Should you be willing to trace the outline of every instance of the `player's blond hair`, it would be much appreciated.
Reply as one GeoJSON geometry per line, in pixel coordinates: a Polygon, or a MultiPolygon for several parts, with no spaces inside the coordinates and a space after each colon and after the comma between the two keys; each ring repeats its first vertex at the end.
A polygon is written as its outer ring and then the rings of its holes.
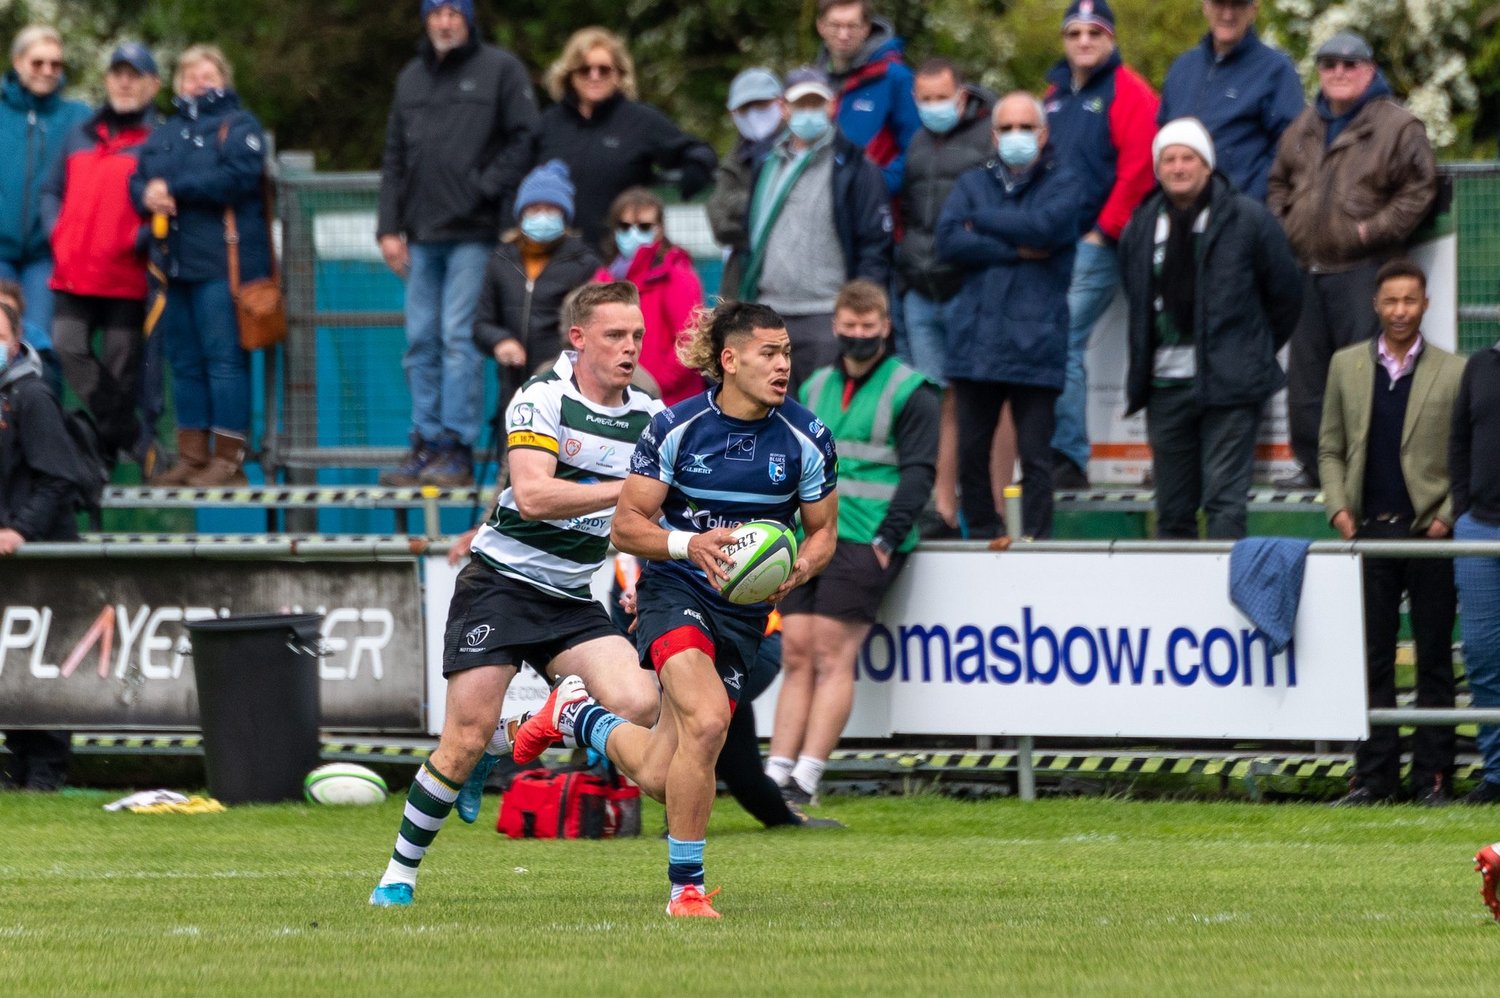
{"type": "Polygon", "coordinates": [[[722,352],[729,339],[749,336],[757,329],[784,329],[786,323],[772,308],[758,304],[735,301],[722,303],[712,310],[701,306],[695,310],[688,325],[680,336],[677,345],[677,354],[684,366],[697,371],[715,383],[723,381],[722,352]]]}

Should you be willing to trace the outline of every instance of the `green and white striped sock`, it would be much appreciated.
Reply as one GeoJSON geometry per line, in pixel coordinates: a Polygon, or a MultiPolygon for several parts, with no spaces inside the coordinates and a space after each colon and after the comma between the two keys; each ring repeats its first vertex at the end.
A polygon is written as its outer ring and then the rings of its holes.
{"type": "Polygon", "coordinates": [[[429,762],[425,760],[409,790],[402,821],[390,862],[380,883],[403,882],[414,886],[419,864],[454,806],[461,784],[438,772],[429,762]]]}

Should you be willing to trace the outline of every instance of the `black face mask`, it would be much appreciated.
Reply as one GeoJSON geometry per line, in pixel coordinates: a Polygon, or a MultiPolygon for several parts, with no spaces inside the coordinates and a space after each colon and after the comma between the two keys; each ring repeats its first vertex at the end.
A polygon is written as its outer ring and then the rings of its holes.
{"type": "Polygon", "coordinates": [[[882,352],[885,342],[885,337],[854,337],[842,335],[837,336],[840,355],[853,361],[860,362],[872,359],[882,352]]]}

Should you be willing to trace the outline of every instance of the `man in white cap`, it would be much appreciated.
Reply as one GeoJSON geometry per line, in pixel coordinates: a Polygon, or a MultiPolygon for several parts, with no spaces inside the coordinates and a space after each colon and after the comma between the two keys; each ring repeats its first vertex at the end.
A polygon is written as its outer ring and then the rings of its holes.
{"type": "Polygon", "coordinates": [[[726,301],[737,297],[749,243],[747,220],[753,174],[784,127],[780,103],[782,85],[775,73],[765,67],[753,67],[741,71],[731,81],[726,105],[739,136],[734,148],[716,167],[714,189],[705,206],[709,223],[716,241],[728,250],[718,295],[726,301]]]}
{"type": "Polygon", "coordinates": [[[1275,354],[1290,337],[1300,312],[1302,279],[1286,237],[1267,210],[1215,171],[1215,147],[1203,123],[1184,117],[1163,125],[1151,149],[1161,189],[1136,209],[1119,242],[1121,273],[1129,305],[1127,415],[1145,408],[1148,438],[1152,448],[1159,537],[1198,538],[1198,509],[1204,509],[1210,539],[1237,539],[1246,536],[1246,508],[1261,407],[1286,381],[1275,354]]]}
{"type": "Polygon", "coordinates": [[[861,277],[885,287],[890,274],[893,226],[886,186],[880,171],[834,123],[834,90],[828,76],[818,68],[802,66],[788,72],[780,105],[786,129],[755,169],[747,215],[749,242],[738,298],[771,307],[784,319],[793,347],[790,394],[814,371],[837,360],[836,342],[830,335],[837,294],[847,281],[861,277]]]}
{"type": "Polygon", "coordinates": [[[1351,31],[1338,32],[1316,51],[1319,95],[1283,134],[1270,175],[1267,206],[1280,221],[1307,275],[1303,314],[1291,342],[1288,361],[1288,419],[1292,450],[1302,470],[1275,483],[1290,488],[1318,487],[1318,441],[1324,394],[1332,355],[1342,347],[1372,339],[1381,330],[1370,304],[1376,294],[1376,276],[1384,262],[1405,256],[1410,237],[1427,216],[1437,191],[1435,156],[1421,120],[1397,103],[1365,39],[1351,31]]]}

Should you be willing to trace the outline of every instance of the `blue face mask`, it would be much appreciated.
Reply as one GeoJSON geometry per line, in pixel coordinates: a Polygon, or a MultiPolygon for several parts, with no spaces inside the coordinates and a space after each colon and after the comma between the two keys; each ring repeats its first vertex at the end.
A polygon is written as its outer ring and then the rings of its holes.
{"type": "Polygon", "coordinates": [[[816,109],[812,110],[795,110],[790,114],[789,127],[792,133],[804,142],[815,142],[820,139],[828,132],[830,125],[830,118],[826,109],[816,109]]]}
{"type": "Polygon", "coordinates": [[[553,242],[564,234],[566,226],[562,213],[551,211],[539,211],[525,214],[520,221],[520,229],[524,234],[535,242],[544,244],[553,242]]]}
{"type": "Polygon", "coordinates": [[[656,240],[654,229],[643,233],[636,227],[632,226],[623,231],[617,230],[615,237],[616,245],[622,257],[627,261],[633,261],[637,253],[641,248],[653,244],[656,240]]]}
{"type": "Polygon", "coordinates": [[[1014,130],[1000,134],[997,145],[999,157],[1006,166],[1016,168],[1028,166],[1038,156],[1038,144],[1036,134],[1031,131],[1014,130]]]}
{"type": "Polygon", "coordinates": [[[937,134],[946,134],[957,126],[960,116],[956,98],[948,100],[917,104],[918,115],[922,125],[929,130],[937,134]]]}

